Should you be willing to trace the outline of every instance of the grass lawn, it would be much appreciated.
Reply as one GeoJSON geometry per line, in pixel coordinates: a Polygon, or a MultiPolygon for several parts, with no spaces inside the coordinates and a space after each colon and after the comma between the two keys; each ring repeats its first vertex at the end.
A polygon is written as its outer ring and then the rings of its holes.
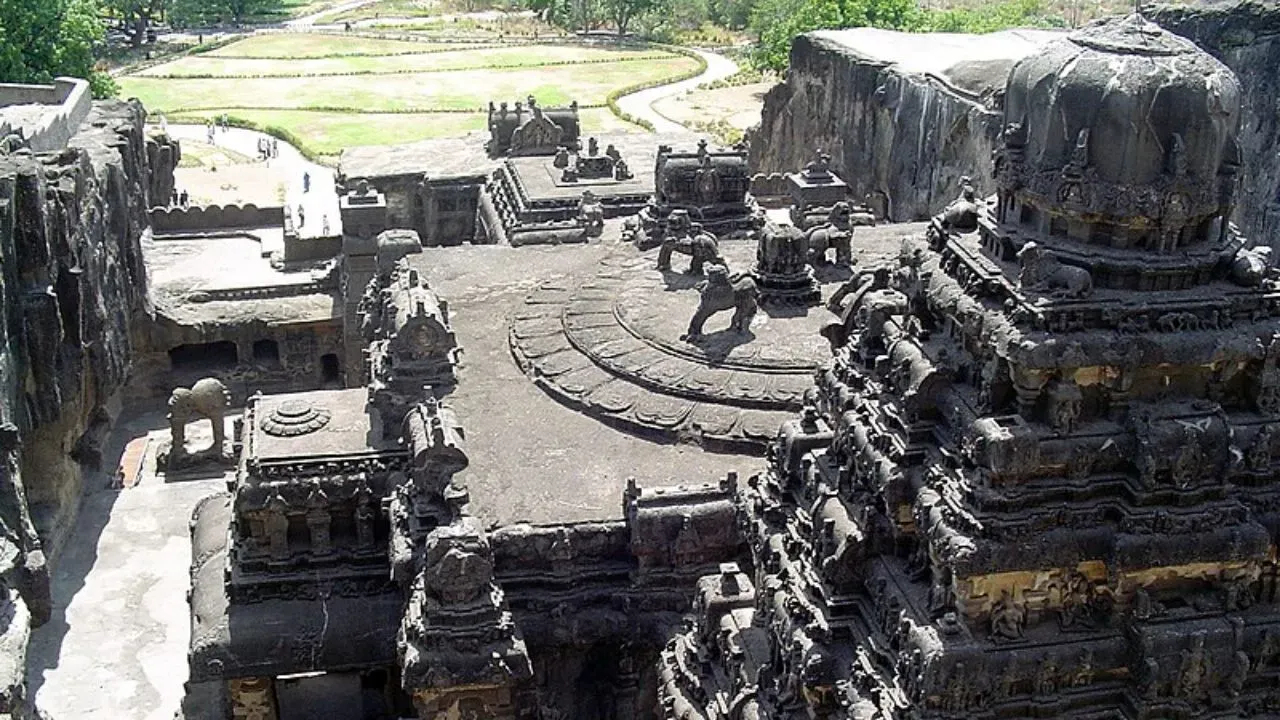
{"type": "MultiPolygon", "coordinates": [[[[287,128],[305,140],[309,148],[321,155],[336,155],[344,148],[371,145],[403,144],[431,138],[460,136],[470,132],[486,129],[486,115],[476,113],[354,114],[294,111],[235,110],[227,112],[231,116],[248,120],[263,126],[273,125],[287,128]]],[[[202,122],[221,114],[220,112],[184,114],[181,119],[185,121],[202,122]]]]}
{"type": "Polygon", "coordinates": [[[176,80],[132,76],[120,78],[121,97],[137,97],[154,113],[191,109],[242,108],[284,109],[307,108],[355,108],[366,112],[408,110],[481,110],[490,101],[513,101],[531,94],[546,105],[564,105],[575,99],[582,105],[601,104],[610,90],[632,84],[674,76],[696,67],[695,61],[681,55],[669,59],[616,63],[503,70],[475,70],[440,73],[340,77],[176,80]]]}
{"type": "MultiPolygon", "coordinates": [[[[122,97],[138,97],[151,112],[200,121],[225,114],[263,125],[274,125],[295,133],[313,152],[332,156],[345,147],[396,144],[485,130],[484,109],[491,100],[513,102],[532,94],[544,105],[602,105],[609,92],[621,87],[673,77],[697,67],[694,59],[653,49],[544,45],[479,48],[473,45],[447,45],[335,35],[290,33],[257,35],[208,53],[181,58],[119,79],[122,97]],[[356,71],[398,74],[332,75],[356,71]],[[422,50],[443,47],[447,51],[426,53],[422,50]],[[170,76],[219,75],[231,77],[174,77],[170,76]],[[587,60],[579,64],[554,64],[587,60]]],[[[582,108],[584,129],[597,133],[640,130],[614,117],[606,108],[582,108]]]]}
{"type": "Polygon", "coordinates": [[[577,61],[604,61],[635,62],[658,57],[675,58],[679,56],[652,49],[620,48],[616,49],[573,46],[486,46],[443,44],[432,45],[422,44],[423,50],[449,50],[445,52],[428,52],[416,55],[354,56],[335,58],[286,60],[253,59],[216,56],[212,53],[188,56],[140,71],[136,77],[161,76],[236,76],[295,74],[302,75],[318,75],[357,72],[374,73],[389,73],[419,70],[426,72],[464,68],[534,66],[577,61]]]}
{"type": "Polygon", "coordinates": [[[205,57],[265,57],[286,60],[331,56],[340,54],[379,55],[422,51],[430,48],[431,44],[400,40],[387,40],[341,35],[297,33],[267,33],[254,35],[204,54],[205,57]]]}

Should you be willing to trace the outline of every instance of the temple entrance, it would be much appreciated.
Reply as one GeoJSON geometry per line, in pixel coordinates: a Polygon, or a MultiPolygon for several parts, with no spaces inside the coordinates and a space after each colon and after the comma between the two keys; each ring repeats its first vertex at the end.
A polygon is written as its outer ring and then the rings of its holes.
{"type": "Polygon", "coordinates": [[[331,353],[322,355],[320,359],[321,367],[321,376],[322,383],[326,386],[340,384],[341,380],[340,363],[337,355],[331,353]]]}
{"type": "Polygon", "coordinates": [[[228,369],[237,365],[239,359],[236,345],[228,340],[218,342],[180,345],[169,350],[168,353],[172,369],[177,370],[207,370],[228,369]]]}
{"type": "Polygon", "coordinates": [[[253,359],[256,364],[271,368],[276,368],[280,367],[280,359],[278,343],[274,340],[268,339],[254,341],[252,349],[253,359]]]}

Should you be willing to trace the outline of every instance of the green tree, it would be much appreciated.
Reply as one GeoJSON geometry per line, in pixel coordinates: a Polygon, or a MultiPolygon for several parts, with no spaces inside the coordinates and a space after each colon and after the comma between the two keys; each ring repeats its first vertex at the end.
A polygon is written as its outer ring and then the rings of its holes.
{"type": "Polygon", "coordinates": [[[627,31],[633,20],[656,8],[659,0],[605,0],[604,4],[606,12],[613,23],[620,37],[626,35],[627,31]]]}
{"type": "Polygon", "coordinates": [[[148,27],[162,17],[168,5],[167,0],[106,0],[108,8],[120,16],[129,34],[131,45],[136,48],[141,46],[145,39],[148,27]]]}
{"type": "Polygon", "coordinates": [[[791,43],[797,35],[814,30],[859,27],[872,27],[900,30],[919,30],[924,18],[913,0],[762,0],[752,11],[749,25],[760,39],[753,59],[760,67],[775,70],[785,69],[788,63],[791,43]]]}
{"type": "Polygon", "coordinates": [[[179,27],[193,27],[210,24],[226,22],[241,24],[263,15],[278,16],[284,12],[284,0],[170,0],[168,15],[170,22],[179,27]]]}
{"type": "Polygon", "coordinates": [[[99,11],[95,0],[0,0],[0,82],[47,83],[57,76],[69,76],[89,79],[97,96],[113,93],[114,84],[105,73],[97,72],[94,67],[94,50],[103,41],[104,29],[99,19],[99,11]]]}

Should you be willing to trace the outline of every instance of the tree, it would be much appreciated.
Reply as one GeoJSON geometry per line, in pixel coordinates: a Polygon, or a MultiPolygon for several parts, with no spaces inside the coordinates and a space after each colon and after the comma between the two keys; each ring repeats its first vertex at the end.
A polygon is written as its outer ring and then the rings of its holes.
{"type": "Polygon", "coordinates": [[[162,17],[166,9],[167,4],[166,0],[107,0],[108,7],[120,16],[129,32],[131,45],[136,48],[141,46],[145,39],[148,26],[162,17]]]}
{"type": "MultiPolygon", "coordinates": [[[[169,0],[170,4],[168,16],[172,23],[181,27],[191,27],[224,22],[240,24],[263,15],[280,15],[284,10],[284,0],[169,0]]],[[[145,0],[126,0],[140,2],[145,0]]]]}
{"type": "Polygon", "coordinates": [[[762,0],[751,12],[750,28],[755,31],[759,39],[755,54],[755,63],[768,69],[784,70],[788,63],[791,44],[796,36],[813,30],[858,27],[872,27],[900,30],[919,30],[923,21],[922,14],[913,0],[762,0]]]}
{"type": "Polygon", "coordinates": [[[616,29],[619,37],[625,36],[630,25],[633,20],[655,8],[658,0],[605,0],[606,10],[616,29]]]}
{"type": "Polygon", "coordinates": [[[0,0],[0,81],[23,83],[47,83],[57,76],[69,76],[89,79],[96,95],[110,94],[114,84],[106,74],[94,70],[94,49],[101,44],[104,34],[96,2],[92,0],[0,0]]]}

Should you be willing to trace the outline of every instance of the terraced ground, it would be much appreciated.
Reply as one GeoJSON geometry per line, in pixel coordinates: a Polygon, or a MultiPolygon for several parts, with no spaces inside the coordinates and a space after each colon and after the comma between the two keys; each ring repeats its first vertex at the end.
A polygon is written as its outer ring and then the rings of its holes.
{"type": "Polygon", "coordinates": [[[404,143],[429,138],[463,134],[486,127],[484,110],[489,101],[514,100],[532,95],[545,105],[562,105],[577,99],[587,133],[638,129],[614,117],[604,104],[609,93],[623,87],[675,78],[698,68],[696,59],[654,48],[532,44],[514,45],[392,40],[345,34],[299,33],[266,33],[254,35],[217,49],[172,60],[119,78],[122,96],[140,98],[152,113],[162,113],[171,121],[202,121],[226,115],[263,126],[274,125],[294,133],[308,148],[322,155],[335,154],[345,147],[404,143]]]}

